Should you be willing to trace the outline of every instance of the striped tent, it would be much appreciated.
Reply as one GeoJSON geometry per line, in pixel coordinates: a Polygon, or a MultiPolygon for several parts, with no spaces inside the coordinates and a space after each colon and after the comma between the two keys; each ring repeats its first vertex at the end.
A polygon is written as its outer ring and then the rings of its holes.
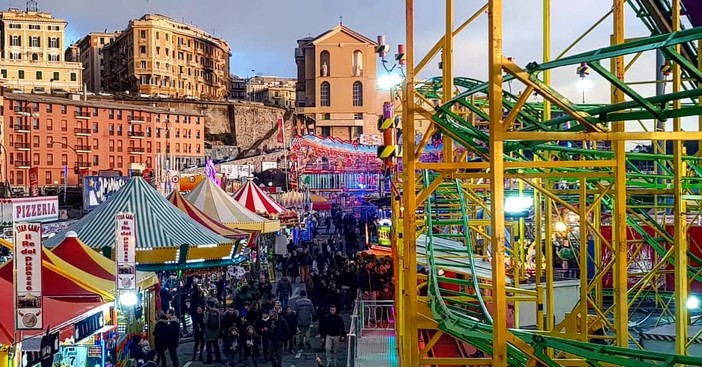
{"type": "Polygon", "coordinates": [[[206,179],[184,197],[210,217],[233,228],[264,233],[268,233],[277,232],[280,228],[280,222],[277,220],[270,220],[257,215],[246,208],[227,193],[210,180],[206,179]]]}
{"type": "Polygon", "coordinates": [[[228,238],[244,239],[248,239],[249,243],[251,240],[251,233],[229,227],[213,219],[186,199],[180,192],[179,190],[175,190],[166,198],[169,202],[185,213],[190,217],[202,225],[216,233],[228,238]]]}
{"type": "Polygon", "coordinates": [[[287,210],[277,203],[253,183],[253,179],[249,178],[248,182],[233,195],[234,199],[251,211],[257,213],[264,213],[270,215],[274,215],[281,214],[287,210]]]}
{"type": "Polygon", "coordinates": [[[63,241],[68,231],[74,231],[85,244],[94,249],[113,248],[115,241],[115,215],[120,212],[135,212],[136,222],[137,262],[141,264],[172,264],[180,259],[178,255],[181,246],[188,244],[188,260],[195,262],[226,258],[234,252],[232,241],[207,229],[178,209],[162,196],[141,177],[134,177],[108,200],[68,228],[43,243],[51,249],[63,241]]]}

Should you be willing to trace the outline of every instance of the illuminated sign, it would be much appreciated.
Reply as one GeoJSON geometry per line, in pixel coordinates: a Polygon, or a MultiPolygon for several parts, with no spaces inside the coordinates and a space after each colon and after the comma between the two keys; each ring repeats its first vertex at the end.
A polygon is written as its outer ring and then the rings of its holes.
{"type": "Polygon", "coordinates": [[[393,227],[382,225],[378,227],[378,244],[384,246],[391,246],[391,236],[392,228],[393,227]]]}

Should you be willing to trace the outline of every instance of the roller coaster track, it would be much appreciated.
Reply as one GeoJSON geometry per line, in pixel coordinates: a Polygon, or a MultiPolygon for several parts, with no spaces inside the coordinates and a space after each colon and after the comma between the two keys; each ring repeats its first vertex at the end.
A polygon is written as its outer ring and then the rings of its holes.
{"type": "MultiPolygon", "coordinates": [[[[492,332],[491,317],[486,304],[482,296],[477,277],[472,276],[470,281],[458,281],[462,286],[473,287],[472,291],[459,298],[456,292],[442,287],[441,284],[457,283],[456,279],[441,277],[441,251],[435,250],[435,242],[446,235],[444,228],[449,227],[463,234],[464,253],[469,262],[465,270],[466,274],[476,274],[476,266],[470,231],[465,197],[460,180],[445,180],[427,200],[425,204],[426,221],[424,238],[425,242],[427,264],[429,268],[427,293],[431,310],[440,330],[464,342],[489,355],[492,351],[492,332]],[[472,299],[474,302],[465,302],[466,298],[472,299]]],[[[677,364],[702,366],[702,360],[695,357],[681,356],[622,348],[559,338],[537,333],[514,329],[509,331],[508,362],[510,366],[560,366],[558,359],[549,357],[547,347],[585,359],[589,365],[598,366],[602,364],[636,367],[673,366],[677,364]]],[[[428,187],[431,175],[425,171],[423,183],[428,187]]]]}
{"type": "MultiPolygon", "coordinates": [[[[695,104],[684,104],[678,109],[672,109],[671,101],[700,98],[702,90],[698,88],[653,97],[643,98],[599,65],[600,60],[635,53],[661,49],[695,80],[702,83],[702,75],[687,57],[675,52],[674,45],[690,43],[702,38],[702,27],[652,37],[577,55],[544,64],[531,63],[523,70],[505,59],[505,83],[515,79],[526,85],[537,86],[543,95],[556,105],[553,118],[545,120],[539,104],[526,103],[517,114],[513,131],[543,132],[546,140],[549,132],[567,131],[576,132],[597,131],[604,123],[648,119],[661,119],[701,115],[702,109],[695,104]],[[539,80],[539,74],[545,70],[582,63],[586,63],[616,87],[630,97],[631,101],[610,105],[575,105],[539,80]]],[[[440,276],[442,253],[436,244],[449,233],[454,240],[462,235],[463,249],[470,263],[465,273],[476,274],[466,197],[460,181],[444,181],[425,203],[425,238],[426,259],[429,267],[428,292],[432,313],[441,330],[472,345],[487,354],[491,354],[492,329],[490,316],[477,281],[458,283],[473,290],[468,297],[456,297],[456,292],[441,285],[457,281],[440,276]]],[[[555,366],[559,363],[545,352],[547,347],[584,358],[592,365],[603,363],[625,366],[671,366],[677,364],[702,365],[702,359],[656,353],[563,339],[547,335],[511,329],[507,356],[511,366],[538,364],[555,366]]],[[[643,241],[671,263],[666,244],[673,243],[673,238],[645,209],[636,209],[637,189],[665,189],[674,176],[669,164],[673,156],[663,154],[627,153],[627,187],[631,189],[627,226],[640,235],[643,241]],[[636,162],[657,163],[662,169],[661,174],[651,175],[638,170],[636,162]],[[652,237],[645,228],[653,228],[656,235],[652,237]]],[[[466,78],[456,78],[454,83],[460,90],[456,97],[436,108],[432,118],[439,130],[461,144],[479,160],[489,161],[490,157],[488,146],[489,132],[466,118],[468,111],[486,122],[488,118],[486,111],[488,83],[466,78]]],[[[553,141],[513,141],[505,142],[505,161],[522,161],[564,159],[605,160],[613,158],[613,152],[573,142],[575,147],[565,147],[553,141]]],[[[586,169],[578,168],[519,169],[526,173],[583,173],[592,172],[605,173],[611,176],[587,181],[588,187],[594,189],[603,183],[611,185],[613,171],[611,167],[586,169]]],[[[695,156],[684,156],[688,169],[682,188],[689,191],[702,189],[702,158],[695,156]]],[[[417,91],[427,98],[441,98],[441,78],[435,78],[417,86],[417,91]]],[[[509,114],[518,103],[519,96],[504,92],[502,99],[503,108],[509,114]]],[[[615,205],[611,197],[603,195],[601,202],[603,211],[612,210],[615,205]]],[[[691,278],[702,281],[699,265],[687,268],[691,278]]],[[[428,189],[432,178],[430,173],[424,173],[423,188],[428,189]]],[[[702,259],[689,252],[690,264],[702,264],[702,259]]],[[[645,190],[640,190],[641,198],[646,196],[645,190]]]]}

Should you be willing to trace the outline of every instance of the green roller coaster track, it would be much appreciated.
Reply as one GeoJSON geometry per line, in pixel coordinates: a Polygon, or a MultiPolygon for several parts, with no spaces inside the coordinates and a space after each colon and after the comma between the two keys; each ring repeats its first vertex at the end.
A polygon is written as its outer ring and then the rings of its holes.
{"type": "MultiPolygon", "coordinates": [[[[545,121],[541,103],[526,103],[517,115],[518,131],[544,132],[546,140],[549,132],[559,131],[586,132],[609,123],[639,120],[653,120],[702,115],[702,109],[697,102],[702,94],[702,88],[697,88],[695,83],[702,83],[702,74],[692,62],[691,45],[702,37],[702,27],[652,37],[563,58],[543,64],[531,63],[526,68],[528,80],[559,101],[563,110],[553,109],[554,117],[545,121]],[[693,81],[685,91],[644,98],[600,65],[602,59],[661,49],[670,60],[679,64],[684,73],[693,81]],[[609,105],[575,105],[538,79],[544,70],[586,63],[597,73],[629,97],[630,101],[609,105]],[[672,101],[691,101],[674,110],[672,101]],[[675,45],[683,45],[684,55],[675,51],[675,45]]],[[[466,273],[475,274],[475,264],[473,242],[470,236],[466,197],[460,181],[446,179],[425,202],[426,259],[431,270],[428,277],[428,294],[433,315],[441,330],[470,344],[487,354],[491,353],[492,332],[491,319],[474,275],[471,281],[458,281],[440,276],[437,258],[442,253],[435,248],[434,240],[444,237],[456,240],[456,234],[446,236],[439,228],[449,226],[462,226],[464,250],[469,262],[466,273]],[[457,283],[474,290],[473,302],[460,301],[453,297],[457,292],[442,288],[440,284],[457,283]]],[[[534,349],[529,353],[511,343],[508,347],[509,365],[521,367],[534,357],[543,365],[558,366],[558,362],[545,352],[550,348],[584,358],[595,367],[603,363],[625,366],[645,366],[702,365],[702,360],[698,358],[657,353],[563,339],[533,332],[511,330],[511,334],[534,349]]],[[[647,197],[646,191],[667,189],[673,177],[670,154],[627,153],[627,186],[630,190],[627,225],[662,258],[669,251],[666,245],[674,240],[641,204],[647,197]],[[660,172],[654,175],[642,172],[636,164],[642,162],[658,165],[660,172]],[[646,231],[646,227],[655,229],[657,236],[652,236],[646,231]]],[[[454,78],[454,85],[461,90],[454,99],[436,108],[433,120],[441,133],[448,135],[481,160],[489,161],[488,132],[464,118],[468,112],[487,122],[487,101],[488,83],[468,78],[454,78]]],[[[504,144],[505,161],[519,162],[551,159],[608,160],[613,158],[614,152],[584,146],[577,148],[565,147],[550,141],[509,141],[504,144]]],[[[702,186],[702,157],[684,156],[687,171],[682,190],[693,193],[687,196],[700,201],[699,193],[702,186]]],[[[577,168],[519,168],[523,173],[578,173],[593,172],[602,173],[599,178],[586,180],[589,189],[613,179],[613,169],[609,167],[587,169],[577,168]]],[[[417,92],[428,98],[441,98],[442,79],[433,78],[417,86],[417,92]]],[[[702,259],[688,251],[691,265],[687,270],[691,279],[702,281],[700,266],[702,259]]],[[[502,97],[503,109],[508,112],[518,105],[518,96],[505,92],[502,97]]],[[[614,200],[605,194],[601,201],[603,211],[612,211],[614,200]]],[[[426,190],[435,178],[429,171],[423,174],[423,186],[426,190]]],[[[639,17],[646,17],[638,1],[631,1],[639,17]]],[[[505,75],[505,83],[517,79],[511,75],[505,75]]]]}

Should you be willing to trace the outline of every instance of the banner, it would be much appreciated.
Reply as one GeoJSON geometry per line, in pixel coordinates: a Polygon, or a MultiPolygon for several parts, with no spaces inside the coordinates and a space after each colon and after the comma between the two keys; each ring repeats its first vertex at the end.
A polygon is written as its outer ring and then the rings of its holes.
{"type": "Polygon", "coordinates": [[[29,174],[28,172],[29,177],[30,191],[30,196],[34,197],[39,196],[38,183],[38,167],[33,167],[29,169],[29,174]]]}
{"type": "Polygon", "coordinates": [[[283,144],[284,142],[284,125],[282,117],[277,120],[277,126],[278,130],[277,137],[277,142],[283,144]]]}
{"type": "Polygon", "coordinates": [[[128,212],[121,212],[116,214],[115,218],[116,230],[115,257],[117,268],[117,285],[116,287],[118,291],[129,290],[136,290],[137,281],[136,276],[136,261],[135,257],[136,247],[136,234],[135,217],[134,213],[128,212]]]}
{"type": "Polygon", "coordinates": [[[32,330],[43,329],[42,294],[42,247],[41,243],[42,233],[42,225],[35,223],[15,223],[14,228],[14,255],[15,277],[14,282],[15,286],[16,320],[16,330],[32,330]]]}
{"type": "Polygon", "coordinates": [[[262,162],[261,163],[261,172],[265,171],[269,169],[278,169],[277,162],[268,162],[264,161],[262,162]]]}
{"type": "Polygon", "coordinates": [[[89,211],[94,209],[106,201],[115,193],[125,185],[131,178],[127,176],[83,176],[83,209],[89,211]]]}

